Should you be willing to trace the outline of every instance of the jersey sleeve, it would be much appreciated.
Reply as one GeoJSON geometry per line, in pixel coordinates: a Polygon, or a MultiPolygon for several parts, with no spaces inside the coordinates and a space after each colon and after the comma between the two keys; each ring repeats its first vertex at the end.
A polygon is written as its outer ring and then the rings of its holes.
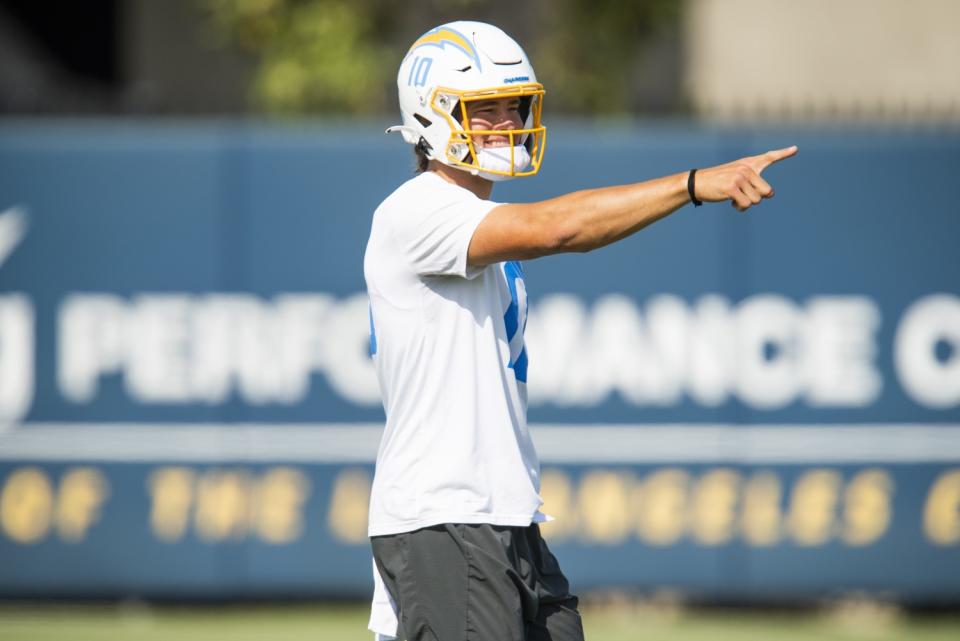
{"type": "Polygon", "coordinates": [[[501,203],[479,199],[468,193],[462,195],[458,193],[443,197],[414,208],[394,223],[394,233],[404,255],[416,273],[420,275],[448,275],[472,279],[483,271],[483,267],[468,267],[467,262],[468,248],[474,232],[487,213],[501,203]]]}

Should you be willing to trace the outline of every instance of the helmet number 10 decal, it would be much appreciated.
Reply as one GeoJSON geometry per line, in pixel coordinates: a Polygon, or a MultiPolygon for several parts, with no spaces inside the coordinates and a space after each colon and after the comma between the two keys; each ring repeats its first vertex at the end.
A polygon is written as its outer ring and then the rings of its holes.
{"type": "Polygon", "coordinates": [[[408,78],[408,86],[420,87],[425,86],[430,69],[432,65],[433,59],[429,57],[418,57],[413,60],[408,78]]]}

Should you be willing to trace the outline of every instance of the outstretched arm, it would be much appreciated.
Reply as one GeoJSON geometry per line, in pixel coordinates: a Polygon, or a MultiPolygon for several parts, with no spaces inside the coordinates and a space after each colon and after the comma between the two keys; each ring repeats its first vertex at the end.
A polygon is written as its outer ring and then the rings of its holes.
{"type": "MultiPolygon", "coordinates": [[[[503,205],[492,210],[476,228],[469,247],[468,261],[473,267],[507,260],[519,260],[566,252],[587,252],[624,238],[665,217],[690,201],[687,186],[688,171],[640,183],[580,191],[536,203],[503,205]]],[[[773,189],[760,175],[771,164],[795,155],[798,147],[794,146],[700,170],[696,174],[696,197],[702,201],[715,202],[729,200],[736,209],[743,211],[774,195],[773,189]]]]}

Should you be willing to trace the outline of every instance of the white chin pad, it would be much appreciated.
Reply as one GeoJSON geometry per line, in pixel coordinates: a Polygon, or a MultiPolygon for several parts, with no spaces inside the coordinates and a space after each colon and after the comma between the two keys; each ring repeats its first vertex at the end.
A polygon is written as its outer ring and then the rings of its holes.
{"type": "Polygon", "coordinates": [[[492,171],[509,172],[521,172],[527,169],[531,162],[531,157],[525,145],[517,145],[512,147],[507,146],[499,147],[487,147],[478,149],[478,160],[480,169],[477,175],[490,181],[503,181],[512,179],[516,176],[489,173],[492,171]],[[511,149],[514,163],[511,166],[511,149]]]}

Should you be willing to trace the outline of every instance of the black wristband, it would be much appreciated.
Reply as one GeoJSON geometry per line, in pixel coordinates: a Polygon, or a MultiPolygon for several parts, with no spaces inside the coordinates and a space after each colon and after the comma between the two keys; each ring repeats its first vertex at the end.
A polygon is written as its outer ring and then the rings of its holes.
{"type": "Polygon", "coordinates": [[[703,204],[701,200],[697,199],[695,192],[695,176],[697,169],[695,168],[690,170],[687,182],[687,186],[690,199],[694,206],[698,207],[703,204]]]}

